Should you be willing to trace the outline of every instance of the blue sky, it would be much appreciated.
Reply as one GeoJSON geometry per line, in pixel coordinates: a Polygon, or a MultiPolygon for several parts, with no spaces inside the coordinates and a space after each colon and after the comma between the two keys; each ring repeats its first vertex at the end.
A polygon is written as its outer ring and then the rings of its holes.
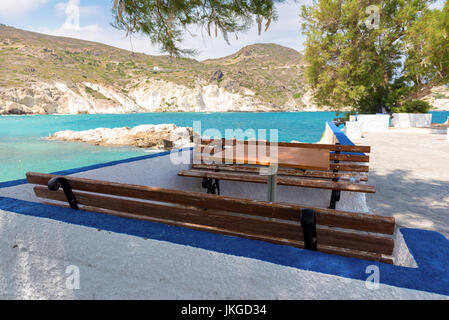
{"type": "MultiPolygon", "coordinates": [[[[125,49],[152,54],[160,54],[159,49],[151,44],[148,39],[138,36],[132,37],[132,48],[129,38],[125,38],[125,33],[110,26],[112,19],[111,9],[113,5],[113,0],[0,0],[0,22],[8,25],[27,30],[55,35],[65,36],[100,42],[125,49]],[[79,26],[76,22],[76,12],[70,10],[74,5],[79,9],[79,26]]],[[[196,36],[187,35],[183,46],[198,49],[200,53],[196,58],[200,60],[224,56],[235,52],[244,46],[256,43],[275,43],[293,48],[300,51],[305,37],[301,36],[299,16],[301,5],[311,3],[311,0],[305,0],[297,1],[288,1],[277,6],[279,19],[276,23],[272,24],[268,31],[259,36],[255,27],[245,34],[239,34],[239,39],[230,36],[231,45],[226,44],[220,36],[216,39],[202,34],[201,30],[193,28],[191,32],[196,36]]],[[[437,6],[445,1],[439,0],[437,6]]]]}

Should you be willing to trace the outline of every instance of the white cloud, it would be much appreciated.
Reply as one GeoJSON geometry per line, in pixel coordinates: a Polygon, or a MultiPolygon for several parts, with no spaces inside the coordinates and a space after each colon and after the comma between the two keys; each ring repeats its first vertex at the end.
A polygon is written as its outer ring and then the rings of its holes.
{"type": "Polygon", "coordinates": [[[431,3],[430,8],[435,9],[441,9],[443,8],[445,4],[445,0],[437,0],[439,1],[435,1],[437,2],[432,4],[431,3]]]}
{"type": "MultiPolygon", "coordinates": [[[[301,3],[295,2],[288,2],[283,4],[278,5],[279,20],[272,23],[268,31],[259,36],[257,32],[257,27],[255,26],[246,33],[238,35],[238,40],[235,39],[234,34],[229,36],[231,44],[229,46],[220,35],[216,38],[208,36],[206,32],[201,33],[201,30],[197,28],[191,28],[196,37],[193,37],[187,34],[182,47],[198,49],[201,53],[195,58],[201,60],[220,57],[234,53],[244,46],[256,43],[275,43],[293,48],[301,51],[303,38],[300,32],[300,18],[299,18],[301,3]]],[[[34,31],[45,33],[58,36],[63,36],[104,43],[113,46],[128,50],[150,54],[159,54],[161,53],[158,47],[151,44],[150,40],[146,37],[137,35],[133,36],[131,40],[125,36],[125,31],[117,30],[109,25],[100,27],[96,24],[74,28],[66,24],[55,30],[51,30],[47,28],[40,28],[34,31]]],[[[67,2],[63,3],[61,2],[56,9],[61,10],[63,15],[65,12],[67,2]]],[[[302,1],[303,4],[308,1],[302,1]]],[[[82,13],[82,7],[80,9],[82,13]]]]}
{"type": "Polygon", "coordinates": [[[2,0],[0,3],[0,16],[4,17],[13,18],[23,17],[30,11],[37,8],[42,5],[46,4],[50,0],[11,0],[13,1],[7,0],[2,0]]]}
{"type": "MultiPolygon", "coordinates": [[[[229,35],[230,45],[228,45],[220,35],[216,38],[207,36],[207,32],[203,32],[199,29],[192,30],[196,37],[187,35],[183,43],[183,47],[194,48],[201,51],[198,59],[216,58],[231,54],[237,51],[244,46],[257,43],[274,43],[300,50],[302,49],[302,43],[304,39],[300,31],[300,17],[301,3],[291,1],[277,5],[279,19],[271,24],[270,28],[259,36],[257,30],[257,26],[253,26],[249,31],[238,35],[238,39],[235,39],[234,35],[229,35]]],[[[309,1],[302,1],[303,4],[309,1]]]]}
{"type": "Polygon", "coordinates": [[[38,32],[56,36],[70,37],[79,39],[92,41],[103,42],[101,38],[102,33],[103,29],[100,26],[96,24],[84,26],[75,27],[72,25],[64,23],[60,28],[56,29],[42,28],[38,28],[36,31],[38,32]]]}

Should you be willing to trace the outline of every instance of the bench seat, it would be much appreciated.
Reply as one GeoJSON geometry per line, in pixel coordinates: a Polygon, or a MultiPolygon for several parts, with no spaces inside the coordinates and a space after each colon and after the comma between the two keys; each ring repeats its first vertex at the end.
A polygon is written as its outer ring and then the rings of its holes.
{"type": "Polygon", "coordinates": [[[394,218],[321,208],[312,208],[292,203],[277,203],[177,190],[72,177],[65,177],[49,174],[28,172],[27,177],[28,182],[35,185],[34,190],[37,197],[45,199],[43,203],[74,208],[74,215],[78,209],[184,227],[193,229],[258,240],[304,248],[311,239],[316,243],[316,251],[388,263],[393,263],[395,222],[394,218]],[[314,237],[310,237],[310,230],[314,231],[314,237]]]}
{"type": "MultiPolygon", "coordinates": [[[[318,178],[328,179],[343,180],[352,180],[350,179],[366,182],[368,181],[368,176],[366,173],[344,172],[323,171],[313,170],[304,170],[292,168],[284,168],[280,167],[277,172],[279,176],[282,175],[288,176],[318,178]]],[[[192,169],[198,169],[226,171],[234,172],[253,173],[259,173],[260,169],[258,166],[229,164],[192,164],[192,169]]]]}
{"type": "MultiPolygon", "coordinates": [[[[309,178],[279,174],[277,178],[277,184],[280,185],[302,187],[325,189],[355,192],[375,193],[375,187],[370,185],[359,183],[353,183],[346,181],[334,181],[330,179],[318,178],[309,178]]],[[[200,169],[191,169],[189,170],[182,170],[178,172],[179,176],[222,180],[235,181],[266,184],[268,180],[268,177],[257,173],[243,172],[224,172],[200,169]]]]}

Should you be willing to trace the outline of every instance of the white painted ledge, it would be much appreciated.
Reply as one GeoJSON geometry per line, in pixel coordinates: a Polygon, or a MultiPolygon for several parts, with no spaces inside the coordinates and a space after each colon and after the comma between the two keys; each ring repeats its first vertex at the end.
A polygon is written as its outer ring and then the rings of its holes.
{"type": "Polygon", "coordinates": [[[432,114],[422,114],[402,113],[393,113],[391,123],[392,127],[407,128],[430,128],[432,121],[432,114]]]}

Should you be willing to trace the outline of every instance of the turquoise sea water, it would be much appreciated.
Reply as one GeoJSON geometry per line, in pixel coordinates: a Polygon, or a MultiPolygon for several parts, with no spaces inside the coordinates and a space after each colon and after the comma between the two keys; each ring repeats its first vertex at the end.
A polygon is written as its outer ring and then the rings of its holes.
{"type": "MultiPolygon", "coordinates": [[[[326,122],[336,117],[334,112],[298,112],[296,113],[155,113],[133,114],[93,115],[45,115],[23,116],[0,116],[0,182],[24,178],[26,171],[52,172],[144,155],[155,151],[142,149],[125,147],[104,147],[91,145],[83,143],[46,141],[42,139],[57,131],[66,130],[86,130],[101,127],[110,128],[127,126],[132,127],[143,124],[151,124],[174,123],[179,126],[193,126],[193,121],[201,121],[202,133],[209,128],[217,128],[224,136],[225,129],[278,129],[279,141],[287,141],[296,140],[304,142],[315,142],[319,140],[324,129],[326,122]]],[[[443,122],[449,117],[449,112],[433,112],[433,122],[443,122]]]]}

